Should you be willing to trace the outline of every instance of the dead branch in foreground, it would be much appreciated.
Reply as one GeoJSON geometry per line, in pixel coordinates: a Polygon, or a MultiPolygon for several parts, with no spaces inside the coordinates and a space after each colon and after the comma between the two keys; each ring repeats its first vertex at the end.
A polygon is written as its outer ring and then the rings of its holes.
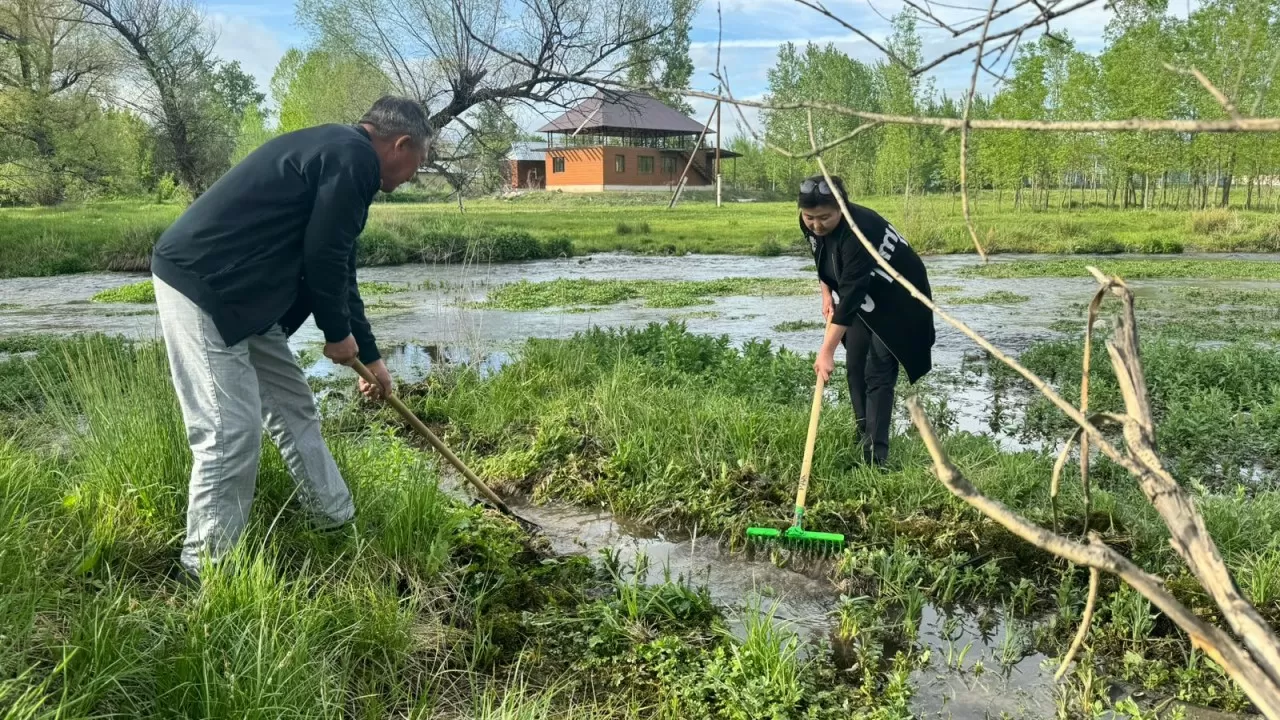
{"type": "Polygon", "coordinates": [[[953,494],[1032,545],[1078,565],[1091,568],[1090,593],[1082,625],[1058,673],[1059,678],[1084,640],[1096,601],[1096,572],[1110,572],[1142,594],[1187,633],[1192,643],[1225,669],[1267,718],[1280,718],[1280,654],[1280,640],[1240,593],[1207,532],[1204,522],[1190,497],[1165,470],[1154,448],[1154,426],[1140,357],[1132,293],[1123,281],[1090,268],[1105,292],[1118,296],[1123,304],[1114,339],[1106,344],[1125,402],[1125,413],[1116,417],[1123,427],[1128,459],[1139,469],[1135,474],[1142,489],[1170,531],[1172,545],[1213,600],[1243,644],[1223,630],[1205,621],[1173,597],[1160,578],[1147,573],[1104,543],[1096,533],[1090,532],[1086,545],[1037,526],[977,490],[951,462],[916,398],[907,401],[911,417],[930,453],[936,475],[953,494]]]}

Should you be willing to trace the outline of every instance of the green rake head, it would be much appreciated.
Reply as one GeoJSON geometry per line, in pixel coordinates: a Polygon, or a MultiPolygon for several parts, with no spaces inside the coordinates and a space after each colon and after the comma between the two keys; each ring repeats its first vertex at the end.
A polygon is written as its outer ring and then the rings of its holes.
{"type": "Polygon", "coordinates": [[[843,534],[808,531],[794,525],[783,531],[773,528],[749,527],[746,532],[749,543],[768,545],[773,544],[788,549],[819,555],[833,555],[838,553],[846,546],[843,534]]]}

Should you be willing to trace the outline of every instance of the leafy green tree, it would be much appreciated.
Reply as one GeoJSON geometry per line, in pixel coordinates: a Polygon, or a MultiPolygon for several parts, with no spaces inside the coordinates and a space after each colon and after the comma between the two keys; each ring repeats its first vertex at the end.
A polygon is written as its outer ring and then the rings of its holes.
{"type": "Polygon", "coordinates": [[[327,123],[355,123],[378,98],[393,91],[392,83],[370,58],[353,53],[329,49],[314,49],[306,52],[291,48],[279,62],[271,80],[271,90],[279,105],[279,131],[288,132],[327,123]]]}
{"type": "MultiPolygon", "coordinates": [[[[875,68],[880,108],[883,112],[893,115],[917,115],[922,105],[927,105],[932,94],[932,85],[912,74],[909,68],[918,66],[922,60],[921,40],[917,31],[917,18],[913,10],[905,9],[893,18],[893,31],[887,46],[902,63],[882,59],[875,68]]],[[[902,192],[906,195],[923,190],[930,168],[936,166],[939,159],[930,155],[923,141],[929,131],[917,126],[894,125],[883,128],[879,133],[881,139],[876,158],[876,185],[880,192],[902,192]]]]}
{"type": "MultiPolygon", "coordinates": [[[[690,53],[690,33],[692,21],[702,0],[672,0],[671,23],[651,38],[633,44],[628,48],[626,81],[633,85],[665,88],[654,93],[655,97],[669,106],[687,115],[694,111],[678,89],[688,89],[693,71],[693,64],[690,53]]],[[[646,35],[656,32],[652,18],[639,15],[634,21],[639,33],[646,35]]]]}

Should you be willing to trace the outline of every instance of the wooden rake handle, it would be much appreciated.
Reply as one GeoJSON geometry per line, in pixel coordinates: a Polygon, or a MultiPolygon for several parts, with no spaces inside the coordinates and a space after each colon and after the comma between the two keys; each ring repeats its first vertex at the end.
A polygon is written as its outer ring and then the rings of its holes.
{"type": "MultiPolygon", "coordinates": [[[[491,503],[500,511],[509,516],[516,517],[515,513],[457,457],[445,443],[439,438],[393,393],[387,393],[385,399],[404,419],[442,455],[491,503]]],[[[367,382],[375,385],[379,384],[372,372],[359,360],[355,358],[350,366],[367,382]]]]}
{"type": "Polygon", "coordinates": [[[798,510],[802,509],[805,504],[812,463],[812,457],[816,442],[816,437],[819,424],[819,418],[823,400],[824,380],[818,375],[816,382],[807,434],[799,485],[797,492],[796,505],[798,510]]]}

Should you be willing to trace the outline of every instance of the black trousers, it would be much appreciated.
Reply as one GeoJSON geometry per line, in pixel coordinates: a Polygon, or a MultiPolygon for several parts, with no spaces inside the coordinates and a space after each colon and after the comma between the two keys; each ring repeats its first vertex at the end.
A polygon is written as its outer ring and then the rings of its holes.
{"type": "Polygon", "coordinates": [[[883,463],[887,458],[894,400],[894,393],[899,371],[898,361],[883,342],[859,319],[849,326],[843,338],[845,348],[848,385],[855,415],[858,434],[865,459],[883,463]]]}

